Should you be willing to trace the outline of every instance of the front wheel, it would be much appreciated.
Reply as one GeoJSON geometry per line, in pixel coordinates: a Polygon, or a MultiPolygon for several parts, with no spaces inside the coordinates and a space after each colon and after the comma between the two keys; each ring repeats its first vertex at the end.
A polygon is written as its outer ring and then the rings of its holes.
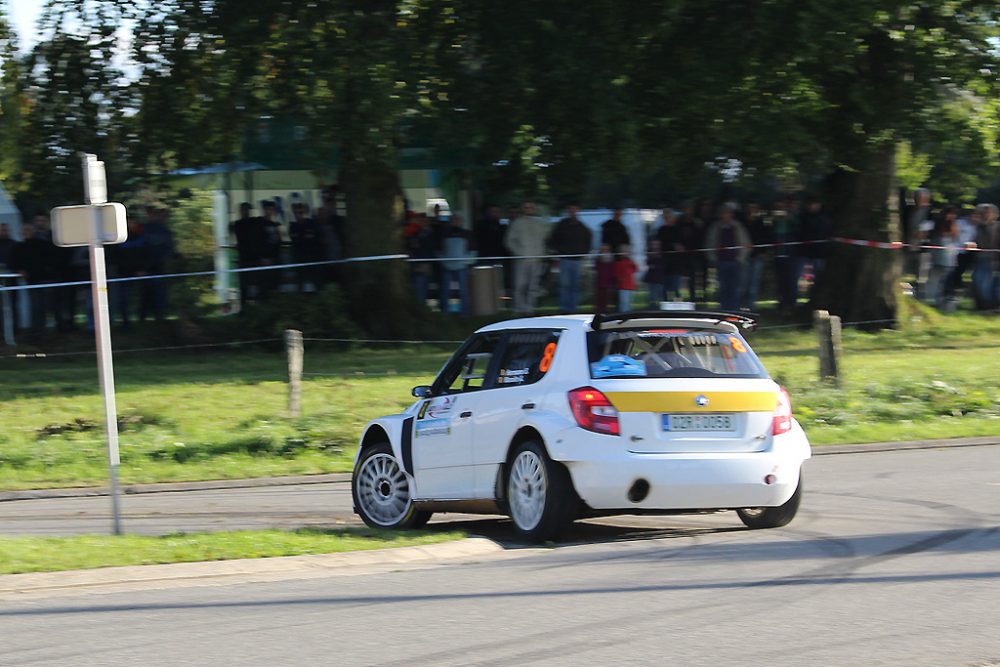
{"type": "Polygon", "coordinates": [[[800,472],[799,482],[795,491],[789,500],[782,505],[777,507],[746,508],[737,510],[738,516],[747,527],[755,529],[775,528],[784,526],[791,522],[798,510],[801,500],[803,485],[802,477],[800,472]]]}
{"type": "Polygon", "coordinates": [[[398,463],[388,443],[379,443],[363,451],[356,466],[352,480],[352,494],[356,510],[366,524],[374,528],[400,529],[415,528],[424,525],[430,517],[430,512],[416,510],[413,503],[409,479],[398,463]]]}
{"type": "Polygon", "coordinates": [[[538,443],[529,441],[519,445],[513,454],[507,477],[507,506],[516,532],[522,537],[532,541],[540,541],[556,537],[574,518],[579,503],[568,472],[565,467],[549,458],[543,446],[538,443]]]}

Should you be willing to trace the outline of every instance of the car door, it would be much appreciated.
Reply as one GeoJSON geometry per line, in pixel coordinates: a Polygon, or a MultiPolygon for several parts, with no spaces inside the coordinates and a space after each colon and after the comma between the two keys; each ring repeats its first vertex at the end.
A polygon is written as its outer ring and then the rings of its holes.
{"type": "Polygon", "coordinates": [[[473,497],[475,476],[472,457],[473,431],[472,417],[479,402],[479,395],[488,387],[494,362],[494,355],[500,340],[500,334],[478,334],[469,340],[444,368],[432,387],[432,394],[419,405],[412,427],[412,456],[418,499],[467,499],[473,497]]]}
{"type": "Polygon", "coordinates": [[[474,435],[472,454],[475,471],[476,498],[493,498],[495,494],[496,478],[499,467],[505,460],[508,448],[517,430],[529,420],[532,412],[542,405],[546,385],[540,383],[548,371],[556,355],[561,331],[555,330],[511,330],[505,335],[503,343],[496,355],[495,382],[477,397],[478,402],[473,411],[474,435]]]}

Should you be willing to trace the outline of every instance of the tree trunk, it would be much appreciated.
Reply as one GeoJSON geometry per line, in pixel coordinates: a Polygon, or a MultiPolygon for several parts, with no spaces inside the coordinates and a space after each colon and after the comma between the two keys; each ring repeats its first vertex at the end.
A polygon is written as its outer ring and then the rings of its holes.
{"type": "MultiPolygon", "coordinates": [[[[827,268],[817,283],[813,299],[813,308],[826,310],[841,317],[844,323],[867,322],[867,328],[882,328],[894,326],[896,322],[902,259],[900,250],[863,247],[831,242],[828,246],[827,268]]],[[[872,150],[857,171],[839,170],[829,177],[826,184],[826,193],[835,236],[884,242],[899,240],[899,215],[894,182],[894,145],[889,141],[872,150]]]]}
{"type": "MultiPolygon", "coordinates": [[[[402,253],[402,192],[396,167],[383,160],[348,159],[342,169],[339,181],[345,195],[347,224],[347,244],[350,255],[356,257],[402,253]]],[[[347,264],[342,274],[345,293],[353,319],[371,335],[394,336],[406,334],[407,315],[414,311],[414,301],[408,288],[406,263],[400,259],[347,264]]]]}

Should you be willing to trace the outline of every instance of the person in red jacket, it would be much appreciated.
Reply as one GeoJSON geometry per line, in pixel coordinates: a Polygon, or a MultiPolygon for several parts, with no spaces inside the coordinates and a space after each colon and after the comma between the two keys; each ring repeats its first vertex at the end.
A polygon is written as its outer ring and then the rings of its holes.
{"type": "Polygon", "coordinates": [[[615,275],[618,291],[618,304],[619,312],[627,312],[631,310],[633,292],[636,288],[636,274],[639,268],[629,255],[631,251],[629,244],[623,244],[620,248],[615,264],[615,275]]]}
{"type": "Polygon", "coordinates": [[[596,260],[595,271],[596,280],[595,291],[595,309],[598,314],[605,313],[616,286],[615,264],[614,257],[608,244],[602,244],[599,248],[596,260]]]}

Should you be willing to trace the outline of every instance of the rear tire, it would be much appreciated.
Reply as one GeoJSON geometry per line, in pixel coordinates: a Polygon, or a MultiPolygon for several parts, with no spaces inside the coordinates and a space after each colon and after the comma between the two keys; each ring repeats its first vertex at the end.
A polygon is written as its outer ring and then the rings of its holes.
{"type": "Polygon", "coordinates": [[[529,541],[536,542],[551,539],[557,536],[576,518],[579,502],[568,471],[563,465],[550,459],[542,444],[532,441],[526,441],[515,448],[508,467],[506,486],[506,496],[508,511],[517,535],[529,541]]]}
{"type": "Polygon", "coordinates": [[[753,529],[764,529],[781,527],[790,523],[797,513],[801,500],[803,485],[802,477],[800,472],[799,482],[791,498],[782,505],[777,507],[746,508],[737,510],[737,514],[746,526],[753,529]]]}
{"type": "Polygon", "coordinates": [[[352,493],[355,509],[368,527],[384,529],[408,529],[423,526],[430,518],[431,512],[417,510],[412,499],[410,479],[403,470],[396,459],[389,443],[379,443],[365,449],[360,456],[352,477],[352,493]]]}

